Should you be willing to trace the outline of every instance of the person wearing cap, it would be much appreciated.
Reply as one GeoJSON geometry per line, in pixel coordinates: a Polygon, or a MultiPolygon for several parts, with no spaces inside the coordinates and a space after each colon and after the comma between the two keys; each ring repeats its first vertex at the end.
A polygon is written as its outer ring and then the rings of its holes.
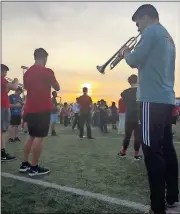
{"type": "Polygon", "coordinates": [[[17,78],[16,77],[12,83],[11,83],[7,81],[5,77],[6,77],[7,73],[9,70],[8,66],[4,65],[6,64],[1,64],[1,161],[7,161],[14,160],[15,158],[15,156],[13,156],[7,153],[5,149],[6,143],[6,133],[9,127],[10,121],[10,105],[9,101],[8,92],[11,90],[15,90],[18,88],[18,84],[19,82],[17,78]]]}
{"type": "Polygon", "coordinates": [[[10,138],[9,137],[9,142],[16,142],[20,141],[20,140],[18,136],[18,127],[21,123],[21,118],[23,103],[22,98],[20,96],[23,91],[22,88],[18,87],[15,92],[15,93],[10,95],[9,98],[10,104],[11,116],[9,132],[10,138]]]}
{"type": "Polygon", "coordinates": [[[150,190],[151,208],[149,212],[151,213],[162,214],[166,213],[166,206],[171,207],[175,206],[179,200],[178,197],[179,193],[178,186],[178,162],[176,153],[173,142],[172,129],[172,114],[175,104],[174,82],[175,76],[175,58],[176,54],[174,41],[169,33],[159,22],[159,15],[155,7],[150,4],[145,4],[138,8],[132,17],[132,20],[136,23],[138,30],[142,35],[138,44],[132,52],[127,46],[121,51],[127,63],[131,68],[138,68],[138,76],[137,99],[140,105],[140,117],[141,129],[142,147],[144,155],[144,159],[148,175],[150,190]]]}
{"type": "Polygon", "coordinates": [[[60,90],[60,86],[55,77],[54,72],[50,69],[45,67],[48,58],[48,54],[43,48],[39,48],[34,51],[34,57],[35,61],[34,65],[29,68],[25,73],[23,79],[24,87],[27,91],[26,102],[26,119],[28,126],[29,137],[25,143],[24,148],[24,159],[20,166],[19,172],[24,172],[29,171],[29,176],[35,176],[42,175],[46,174],[50,172],[50,170],[39,165],[39,160],[42,149],[43,140],[48,134],[50,123],[50,119],[52,108],[51,91],[51,87],[58,91],[60,90]],[[29,161],[29,155],[32,150],[32,161],[30,165],[29,161]]]}

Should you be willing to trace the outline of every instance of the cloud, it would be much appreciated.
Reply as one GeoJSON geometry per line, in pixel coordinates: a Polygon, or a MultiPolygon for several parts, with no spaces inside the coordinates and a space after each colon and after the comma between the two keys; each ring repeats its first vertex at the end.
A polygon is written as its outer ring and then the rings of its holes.
{"type": "MultiPolygon", "coordinates": [[[[123,60],[113,71],[109,72],[107,67],[107,74],[103,76],[96,70],[96,65],[102,65],[107,60],[132,36],[136,36],[137,30],[135,24],[131,21],[131,17],[135,10],[143,3],[141,2],[58,2],[51,1],[45,2],[37,2],[33,1],[29,2],[8,2],[2,1],[2,59],[5,64],[8,64],[12,71],[11,73],[12,77],[22,78],[20,66],[23,64],[28,66],[33,63],[33,52],[35,48],[42,47],[46,49],[49,53],[48,66],[54,70],[58,80],[62,86],[63,93],[69,96],[78,91],[81,84],[86,82],[90,82],[96,86],[93,93],[110,97],[116,97],[123,88],[128,86],[126,82],[128,76],[138,71],[130,69],[123,60]]],[[[168,30],[175,39],[177,50],[177,65],[176,80],[177,84],[176,88],[178,91],[178,80],[179,76],[178,69],[180,65],[179,56],[179,43],[180,45],[179,32],[180,28],[178,23],[179,17],[178,13],[180,4],[173,2],[153,2],[160,14],[160,19],[162,23],[168,30]]]]}

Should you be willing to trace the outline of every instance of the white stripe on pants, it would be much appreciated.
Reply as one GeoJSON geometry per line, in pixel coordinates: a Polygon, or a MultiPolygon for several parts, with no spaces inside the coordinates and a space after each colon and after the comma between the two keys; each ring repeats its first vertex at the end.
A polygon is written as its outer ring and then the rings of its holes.
{"type": "Polygon", "coordinates": [[[149,131],[150,133],[149,124],[149,102],[143,102],[143,111],[142,124],[142,128],[143,134],[142,132],[143,139],[143,143],[148,146],[150,146],[150,136],[148,135],[150,135],[149,131]]]}
{"type": "Polygon", "coordinates": [[[118,133],[124,133],[125,125],[125,113],[119,113],[119,122],[118,133]]]}

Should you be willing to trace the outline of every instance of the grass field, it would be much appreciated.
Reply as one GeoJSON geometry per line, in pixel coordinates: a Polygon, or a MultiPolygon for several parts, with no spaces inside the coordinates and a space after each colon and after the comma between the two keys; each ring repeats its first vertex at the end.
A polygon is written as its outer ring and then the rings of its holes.
{"type": "MultiPolygon", "coordinates": [[[[149,203],[149,192],[146,173],[143,161],[133,161],[133,146],[129,146],[128,157],[125,159],[117,159],[116,155],[120,148],[122,143],[122,138],[118,136],[115,132],[110,130],[110,133],[106,135],[101,134],[97,129],[93,129],[93,134],[96,139],[93,142],[86,139],[79,140],[77,131],[72,131],[70,127],[65,128],[59,124],[57,127],[58,137],[47,137],[44,143],[44,149],[41,158],[41,164],[51,169],[50,174],[39,178],[40,180],[61,185],[80,189],[94,193],[100,193],[104,195],[148,205],[149,203]]],[[[49,188],[16,180],[10,178],[2,177],[2,212],[25,213],[56,213],[54,212],[72,213],[140,213],[136,209],[123,206],[102,201],[88,197],[81,196],[73,193],[60,191],[56,189],[49,188]]],[[[22,176],[28,178],[28,175],[20,174],[18,170],[20,162],[23,156],[23,143],[8,143],[8,151],[16,155],[17,160],[7,163],[2,163],[2,172],[10,173],[14,175],[22,176]]],[[[180,158],[180,130],[180,124],[177,125],[176,130],[175,146],[178,154],[178,158],[180,158]]],[[[25,140],[26,134],[21,134],[22,142],[25,140]]]]}

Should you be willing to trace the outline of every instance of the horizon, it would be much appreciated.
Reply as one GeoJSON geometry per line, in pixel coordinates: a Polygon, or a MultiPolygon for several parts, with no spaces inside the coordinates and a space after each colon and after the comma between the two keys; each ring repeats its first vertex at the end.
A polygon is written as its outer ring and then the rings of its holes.
{"type": "MultiPolygon", "coordinates": [[[[97,71],[96,66],[101,65],[107,61],[129,38],[138,34],[136,26],[131,19],[132,15],[135,11],[144,2],[48,2],[4,2],[2,4],[2,62],[10,68],[10,72],[8,72],[8,77],[12,79],[16,77],[22,82],[22,65],[29,67],[34,63],[33,58],[33,53],[36,48],[43,47],[49,54],[47,66],[53,70],[57,79],[61,86],[61,90],[58,94],[65,100],[69,102],[74,102],[76,97],[80,95],[82,90],[83,85],[88,85],[90,89],[90,94],[94,102],[102,98],[109,102],[118,100],[121,92],[128,87],[127,78],[132,74],[137,74],[137,70],[127,66],[124,60],[111,72],[107,71],[106,75],[102,75],[97,71]]],[[[180,2],[155,2],[151,3],[157,8],[160,16],[160,23],[165,26],[174,39],[176,46],[176,74],[175,89],[176,97],[180,97],[180,64],[180,26],[178,21],[180,18],[179,12],[180,6],[180,2]]]]}

